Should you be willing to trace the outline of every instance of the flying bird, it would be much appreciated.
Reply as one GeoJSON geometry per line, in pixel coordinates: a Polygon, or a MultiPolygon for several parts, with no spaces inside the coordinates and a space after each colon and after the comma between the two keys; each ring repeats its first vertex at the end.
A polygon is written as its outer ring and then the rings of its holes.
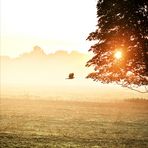
{"type": "Polygon", "coordinates": [[[69,73],[69,74],[68,78],[65,79],[74,79],[74,73],[69,73]]]}

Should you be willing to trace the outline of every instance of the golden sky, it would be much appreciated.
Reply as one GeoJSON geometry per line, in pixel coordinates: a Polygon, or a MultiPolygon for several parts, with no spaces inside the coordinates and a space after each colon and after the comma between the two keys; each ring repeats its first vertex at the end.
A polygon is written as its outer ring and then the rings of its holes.
{"type": "Polygon", "coordinates": [[[96,18],[96,0],[1,0],[1,55],[7,55],[15,57],[27,51],[31,51],[33,46],[38,45],[44,49],[46,53],[54,52],[57,50],[68,50],[66,51],[78,50],[81,52],[87,52],[89,48],[90,44],[89,42],[85,40],[90,32],[94,31],[97,19],[96,18]]]}
{"type": "MultiPolygon", "coordinates": [[[[92,81],[85,78],[90,71],[85,66],[87,60],[90,59],[86,54],[82,56],[80,53],[77,53],[75,58],[75,55],[66,53],[59,58],[59,54],[56,50],[65,50],[70,53],[70,51],[76,50],[79,52],[87,53],[89,48],[92,43],[86,40],[89,33],[95,30],[97,22],[96,13],[96,6],[97,0],[0,0],[1,22],[1,34],[0,55],[6,55],[12,57],[18,57],[13,59],[2,59],[1,68],[2,73],[1,73],[3,82],[0,84],[12,84],[16,83],[19,85],[34,85],[38,84],[38,86],[50,84],[52,86],[56,85],[64,86],[68,89],[73,89],[76,91],[67,91],[76,93],[79,90],[86,92],[85,90],[89,90],[91,95],[96,96],[102,97],[109,97],[112,93],[112,98],[116,97],[120,98],[120,96],[125,97],[138,97],[136,92],[131,91],[128,89],[122,89],[118,86],[112,87],[107,86],[108,89],[111,93],[106,94],[106,86],[92,81]],[[73,81],[64,81],[70,71],[76,73],[77,79],[73,81]],[[44,51],[39,52],[39,57],[37,52],[32,51],[32,48],[37,45],[40,46],[44,51]],[[116,93],[112,92],[115,88],[116,93]],[[55,53],[54,57],[51,53],[55,53]],[[95,94],[94,91],[98,93],[98,95],[95,94]],[[53,61],[52,55],[55,59],[53,61]],[[48,56],[48,62],[46,61],[48,56]],[[118,93],[116,89],[119,89],[118,93]],[[104,94],[100,96],[100,93],[104,94]],[[98,87],[100,88],[98,92],[98,87]],[[43,58],[39,58],[43,56],[43,58]],[[27,60],[31,58],[31,60],[27,60]]],[[[120,51],[116,56],[117,60],[122,57],[120,51]]],[[[141,97],[145,97],[145,95],[137,94],[141,97]]]]}

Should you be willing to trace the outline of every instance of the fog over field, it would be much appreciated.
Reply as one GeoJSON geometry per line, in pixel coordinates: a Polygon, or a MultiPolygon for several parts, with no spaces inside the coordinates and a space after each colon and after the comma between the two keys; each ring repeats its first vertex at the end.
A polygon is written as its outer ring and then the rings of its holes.
{"type": "Polygon", "coordinates": [[[148,38],[147,33],[148,15],[148,2],[145,0],[86,0],[4,0],[0,0],[1,19],[0,26],[0,111],[0,148],[148,148],[148,76],[148,55],[147,48],[148,38]],[[120,85],[115,83],[123,83],[120,85]]]}
{"type": "Polygon", "coordinates": [[[31,52],[25,53],[19,56],[20,57],[13,58],[1,56],[1,96],[4,96],[10,98],[21,96],[20,98],[41,98],[47,99],[51,98],[62,99],[74,99],[85,100],[90,99],[89,100],[112,99],[121,99],[138,97],[141,98],[148,98],[148,94],[141,94],[119,86],[111,84],[112,85],[107,85],[96,82],[90,79],[86,79],[87,74],[92,71],[92,68],[85,67],[86,62],[90,59],[91,55],[82,54],[76,51],[73,51],[69,53],[65,51],[58,51],[52,54],[45,54],[43,48],[42,50],[39,46],[35,46],[31,52]],[[68,74],[72,71],[75,75],[75,79],[71,80],[67,80],[68,74]]]}

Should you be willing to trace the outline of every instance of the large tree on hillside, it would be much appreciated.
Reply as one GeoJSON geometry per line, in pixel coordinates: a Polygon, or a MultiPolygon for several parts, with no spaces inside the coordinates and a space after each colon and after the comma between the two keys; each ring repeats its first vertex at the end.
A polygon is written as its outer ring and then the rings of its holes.
{"type": "MultiPolygon", "coordinates": [[[[87,39],[91,41],[94,39],[97,43],[90,47],[90,51],[94,52],[94,57],[87,62],[86,66],[94,66],[94,72],[90,73],[87,77],[103,83],[110,83],[115,82],[123,86],[132,88],[132,89],[136,86],[148,86],[148,0],[98,0],[97,7],[97,15],[98,21],[97,28],[95,32],[90,33],[87,39]]],[[[145,91],[148,92],[148,90],[145,91]]]]}

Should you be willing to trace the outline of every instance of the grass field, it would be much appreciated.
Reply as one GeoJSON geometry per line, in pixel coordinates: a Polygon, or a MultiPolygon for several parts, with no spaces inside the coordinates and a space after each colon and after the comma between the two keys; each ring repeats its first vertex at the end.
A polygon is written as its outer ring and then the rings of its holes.
{"type": "Polygon", "coordinates": [[[48,147],[55,148],[53,147],[62,148],[102,148],[148,148],[148,101],[142,102],[129,102],[127,101],[99,103],[100,102],[85,102],[63,101],[37,100],[1,99],[0,108],[1,109],[0,116],[0,147],[3,148],[16,147],[27,148],[31,147],[44,148],[48,147]]]}

